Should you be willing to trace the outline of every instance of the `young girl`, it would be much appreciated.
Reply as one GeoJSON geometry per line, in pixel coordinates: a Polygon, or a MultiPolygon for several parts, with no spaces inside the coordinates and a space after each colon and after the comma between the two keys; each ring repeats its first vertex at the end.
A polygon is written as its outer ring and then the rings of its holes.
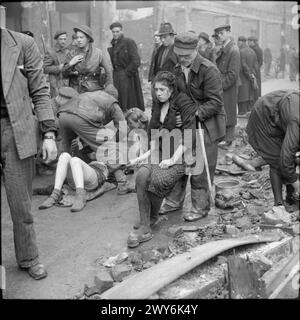
{"type": "MultiPolygon", "coordinates": [[[[65,152],[60,155],[58,162],[56,171],[54,189],[52,193],[39,207],[39,209],[44,209],[49,208],[56,204],[61,198],[61,192],[63,184],[66,178],[68,183],[71,188],[76,190],[74,202],[71,211],[76,212],[80,211],[86,206],[86,192],[94,191],[95,190],[103,185],[108,175],[108,170],[104,163],[95,160],[95,152],[90,152],[84,160],[76,156],[72,156],[68,153],[65,152]]],[[[84,153],[82,150],[81,152],[82,156],[84,153]]]]}
{"type": "MultiPolygon", "coordinates": [[[[165,196],[170,192],[177,182],[186,172],[186,164],[184,160],[180,162],[182,156],[192,149],[187,146],[184,146],[182,142],[182,134],[184,129],[195,129],[195,105],[191,99],[184,93],[177,91],[176,84],[176,78],[171,72],[163,71],[157,74],[153,81],[153,86],[156,98],[153,103],[152,111],[152,115],[149,126],[148,134],[151,139],[150,146],[150,150],[138,157],[129,161],[132,166],[143,162],[149,159],[151,154],[151,163],[142,165],[139,170],[136,177],[136,186],[138,202],[140,214],[140,227],[129,235],[127,243],[129,247],[136,247],[142,242],[150,240],[153,236],[151,230],[151,225],[157,220],[160,207],[165,196]],[[158,129],[156,133],[158,132],[164,136],[165,134],[160,130],[165,130],[165,133],[170,132],[177,127],[177,122],[176,115],[179,110],[182,121],[182,125],[180,129],[178,128],[180,139],[172,143],[170,138],[170,145],[163,145],[162,141],[157,139],[160,136],[156,136],[152,129],[158,129]],[[170,147],[170,155],[166,156],[162,150],[170,147]]],[[[196,136],[193,135],[193,142],[196,136]]]]}

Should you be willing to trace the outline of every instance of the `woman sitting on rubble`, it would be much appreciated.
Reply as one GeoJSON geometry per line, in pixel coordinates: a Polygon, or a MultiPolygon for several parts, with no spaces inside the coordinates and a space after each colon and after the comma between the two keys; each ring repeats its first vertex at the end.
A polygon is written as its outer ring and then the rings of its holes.
{"type": "Polygon", "coordinates": [[[296,172],[297,160],[296,154],[299,150],[299,90],[290,91],[284,90],[278,90],[267,94],[261,97],[255,104],[250,116],[246,130],[249,142],[253,149],[270,165],[270,178],[274,199],[273,214],[287,214],[285,210],[282,193],[282,187],[285,183],[287,192],[286,202],[289,204],[299,200],[299,173],[296,172]]]}
{"type": "Polygon", "coordinates": [[[69,85],[79,93],[96,91],[104,89],[109,84],[113,84],[112,68],[108,58],[103,55],[102,51],[93,45],[94,39],[91,29],[86,24],[73,29],[76,34],[77,40],[77,45],[74,50],[70,51],[66,57],[66,60],[62,69],[63,76],[69,79],[69,85]],[[103,68],[105,72],[103,76],[103,68]]]}
{"type": "Polygon", "coordinates": [[[60,156],[58,160],[56,171],[54,189],[51,194],[39,207],[39,209],[46,209],[51,207],[60,201],[62,197],[62,188],[65,181],[67,178],[68,185],[76,192],[73,204],[71,208],[72,212],[82,211],[86,204],[86,193],[94,191],[103,185],[108,175],[108,170],[105,164],[96,160],[95,153],[87,146],[83,147],[79,152],[78,141],[76,138],[72,144],[72,155],[64,151],[60,156]]]}
{"type": "MultiPolygon", "coordinates": [[[[182,143],[182,134],[184,129],[191,129],[195,128],[195,117],[196,107],[192,100],[184,93],[177,91],[176,82],[176,78],[171,72],[163,71],[157,74],[152,83],[155,94],[155,100],[153,101],[152,114],[148,130],[148,135],[150,142],[150,150],[138,157],[129,161],[129,165],[141,165],[136,177],[136,187],[140,216],[140,222],[133,227],[137,230],[129,234],[127,243],[129,247],[136,247],[142,242],[150,240],[153,237],[151,227],[158,219],[158,213],[162,202],[164,198],[172,189],[176,183],[186,172],[187,152],[191,156],[192,146],[184,146],[182,143]],[[176,129],[177,121],[176,115],[179,110],[182,121],[182,125],[180,129],[176,129]],[[174,139],[168,139],[168,142],[161,138],[169,135],[173,129],[174,139]],[[165,155],[167,149],[171,152],[165,155]]],[[[193,134],[193,143],[195,137],[193,134]]]]}

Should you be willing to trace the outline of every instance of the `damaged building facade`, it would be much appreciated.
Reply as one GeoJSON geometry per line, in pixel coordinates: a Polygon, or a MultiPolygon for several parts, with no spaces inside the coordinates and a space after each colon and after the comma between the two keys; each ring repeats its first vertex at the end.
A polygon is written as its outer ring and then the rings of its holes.
{"type": "Polygon", "coordinates": [[[132,36],[139,45],[142,60],[147,63],[150,58],[153,44],[152,36],[154,32],[162,21],[170,21],[177,33],[188,30],[194,30],[198,33],[205,32],[209,34],[218,25],[225,23],[231,23],[233,35],[236,40],[239,35],[256,36],[262,49],[269,47],[276,57],[280,55],[280,48],[286,45],[298,48],[298,28],[294,25],[297,18],[297,2],[284,1],[280,2],[232,1],[77,1],[73,2],[55,1],[45,1],[41,2],[2,2],[1,15],[3,24],[5,19],[6,26],[14,31],[28,30],[32,31],[42,53],[45,51],[46,47],[52,47],[54,43],[53,37],[58,28],[68,31],[70,40],[73,26],[85,24],[91,27],[94,33],[96,46],[106,50],[111,39],[109,26],[112,21],[121,20],[126,34],[132,36]],[[137,23],[139,27],[139,32],[135,32],[137,23]]]}

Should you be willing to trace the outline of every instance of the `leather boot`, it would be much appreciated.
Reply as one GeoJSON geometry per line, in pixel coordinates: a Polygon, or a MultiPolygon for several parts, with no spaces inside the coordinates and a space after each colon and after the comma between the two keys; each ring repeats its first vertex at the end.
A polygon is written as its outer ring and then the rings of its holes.
{"type": "Polygon", "coordinates": [[[59,201],[61,200],[61,191],[56,189],[54,189],[50,196],[37,208],[41,209],[45,209],[49,208],[53,206],[59,201]]]}
{"type": "Polygon", "coordinates": [[[118,185],[117,190],[117,194],[122,195],[133,192],[135,192],[135,187],[131,185],[130,184],[127,180],[127,178],[123,171],[124,170],[118,169],[114,172],[114,175],[116,179],[118,185]]]}
{"type": "Polygon", "coordinates": [[[83,189],[79,189],[81,190],[76,190],[75,198],[72,206],[71,209],[72,212],[77,212],[82,211],[86,204],[86,191],[83,189]]]}
{"type": "Polygon", "coordinates": [[[190,211],[183,218],[187,221],[194,221],[198,220],[207,216],[210,209],[209,191],[205,189],[191,189],[192,206],[190,211]]]}

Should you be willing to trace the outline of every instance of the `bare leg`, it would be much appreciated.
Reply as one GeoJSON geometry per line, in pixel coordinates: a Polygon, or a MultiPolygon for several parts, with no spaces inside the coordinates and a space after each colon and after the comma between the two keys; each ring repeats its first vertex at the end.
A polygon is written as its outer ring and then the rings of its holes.
{"type": "Polygon", "coordinates": [[[57,166],[56,172],[55,179],[54,189],[61,190],[64,182],[67,176],[67,172],[71,159],[71,155],[68,153],[65,152],[61,154],[58,161],[57,166]]]}
{"type": "Polygon", "coordinates": [[[275,206],[283,205],[282,188],[282,182],[280,177],[276,171],[272,168],[270,166],[270,177],[272,189],[274,197],[274,200],[275,206]]]}
{"type": "Polygon", "coordinates": [[[70,162],[71,169],[73,178],[76,188],[84,188],[84,181],[91,179],[97,178],[97,175],[95,170],[86,163],[79,158],[75,157],[73,157],[70,162]]]}
{"type": "Polygon", "coordinates": [[[84,182],[87,181],[95,180],[97,179],[97,175],[95,170],[83,161],[80,159],[76,157],[75,157],[71,159],[70,164],[73,178],[76,188],[76,193],[72,208],[71,209],[72,212],[76,212],[80,211],[85,207],[86,201],[86,192],[84,188],[84,182]]]}
{"type": "Polygon", "coordinates": [[[39,209],[46,209],[51,207],[56,204],[59,200],[61,195],[61,191],[62,187],[67,175],[67,173],[71,158],[71,155],[65,152],[60,155],[57,165],[54,188],[51,195],[39,206],[39,209]]]}

